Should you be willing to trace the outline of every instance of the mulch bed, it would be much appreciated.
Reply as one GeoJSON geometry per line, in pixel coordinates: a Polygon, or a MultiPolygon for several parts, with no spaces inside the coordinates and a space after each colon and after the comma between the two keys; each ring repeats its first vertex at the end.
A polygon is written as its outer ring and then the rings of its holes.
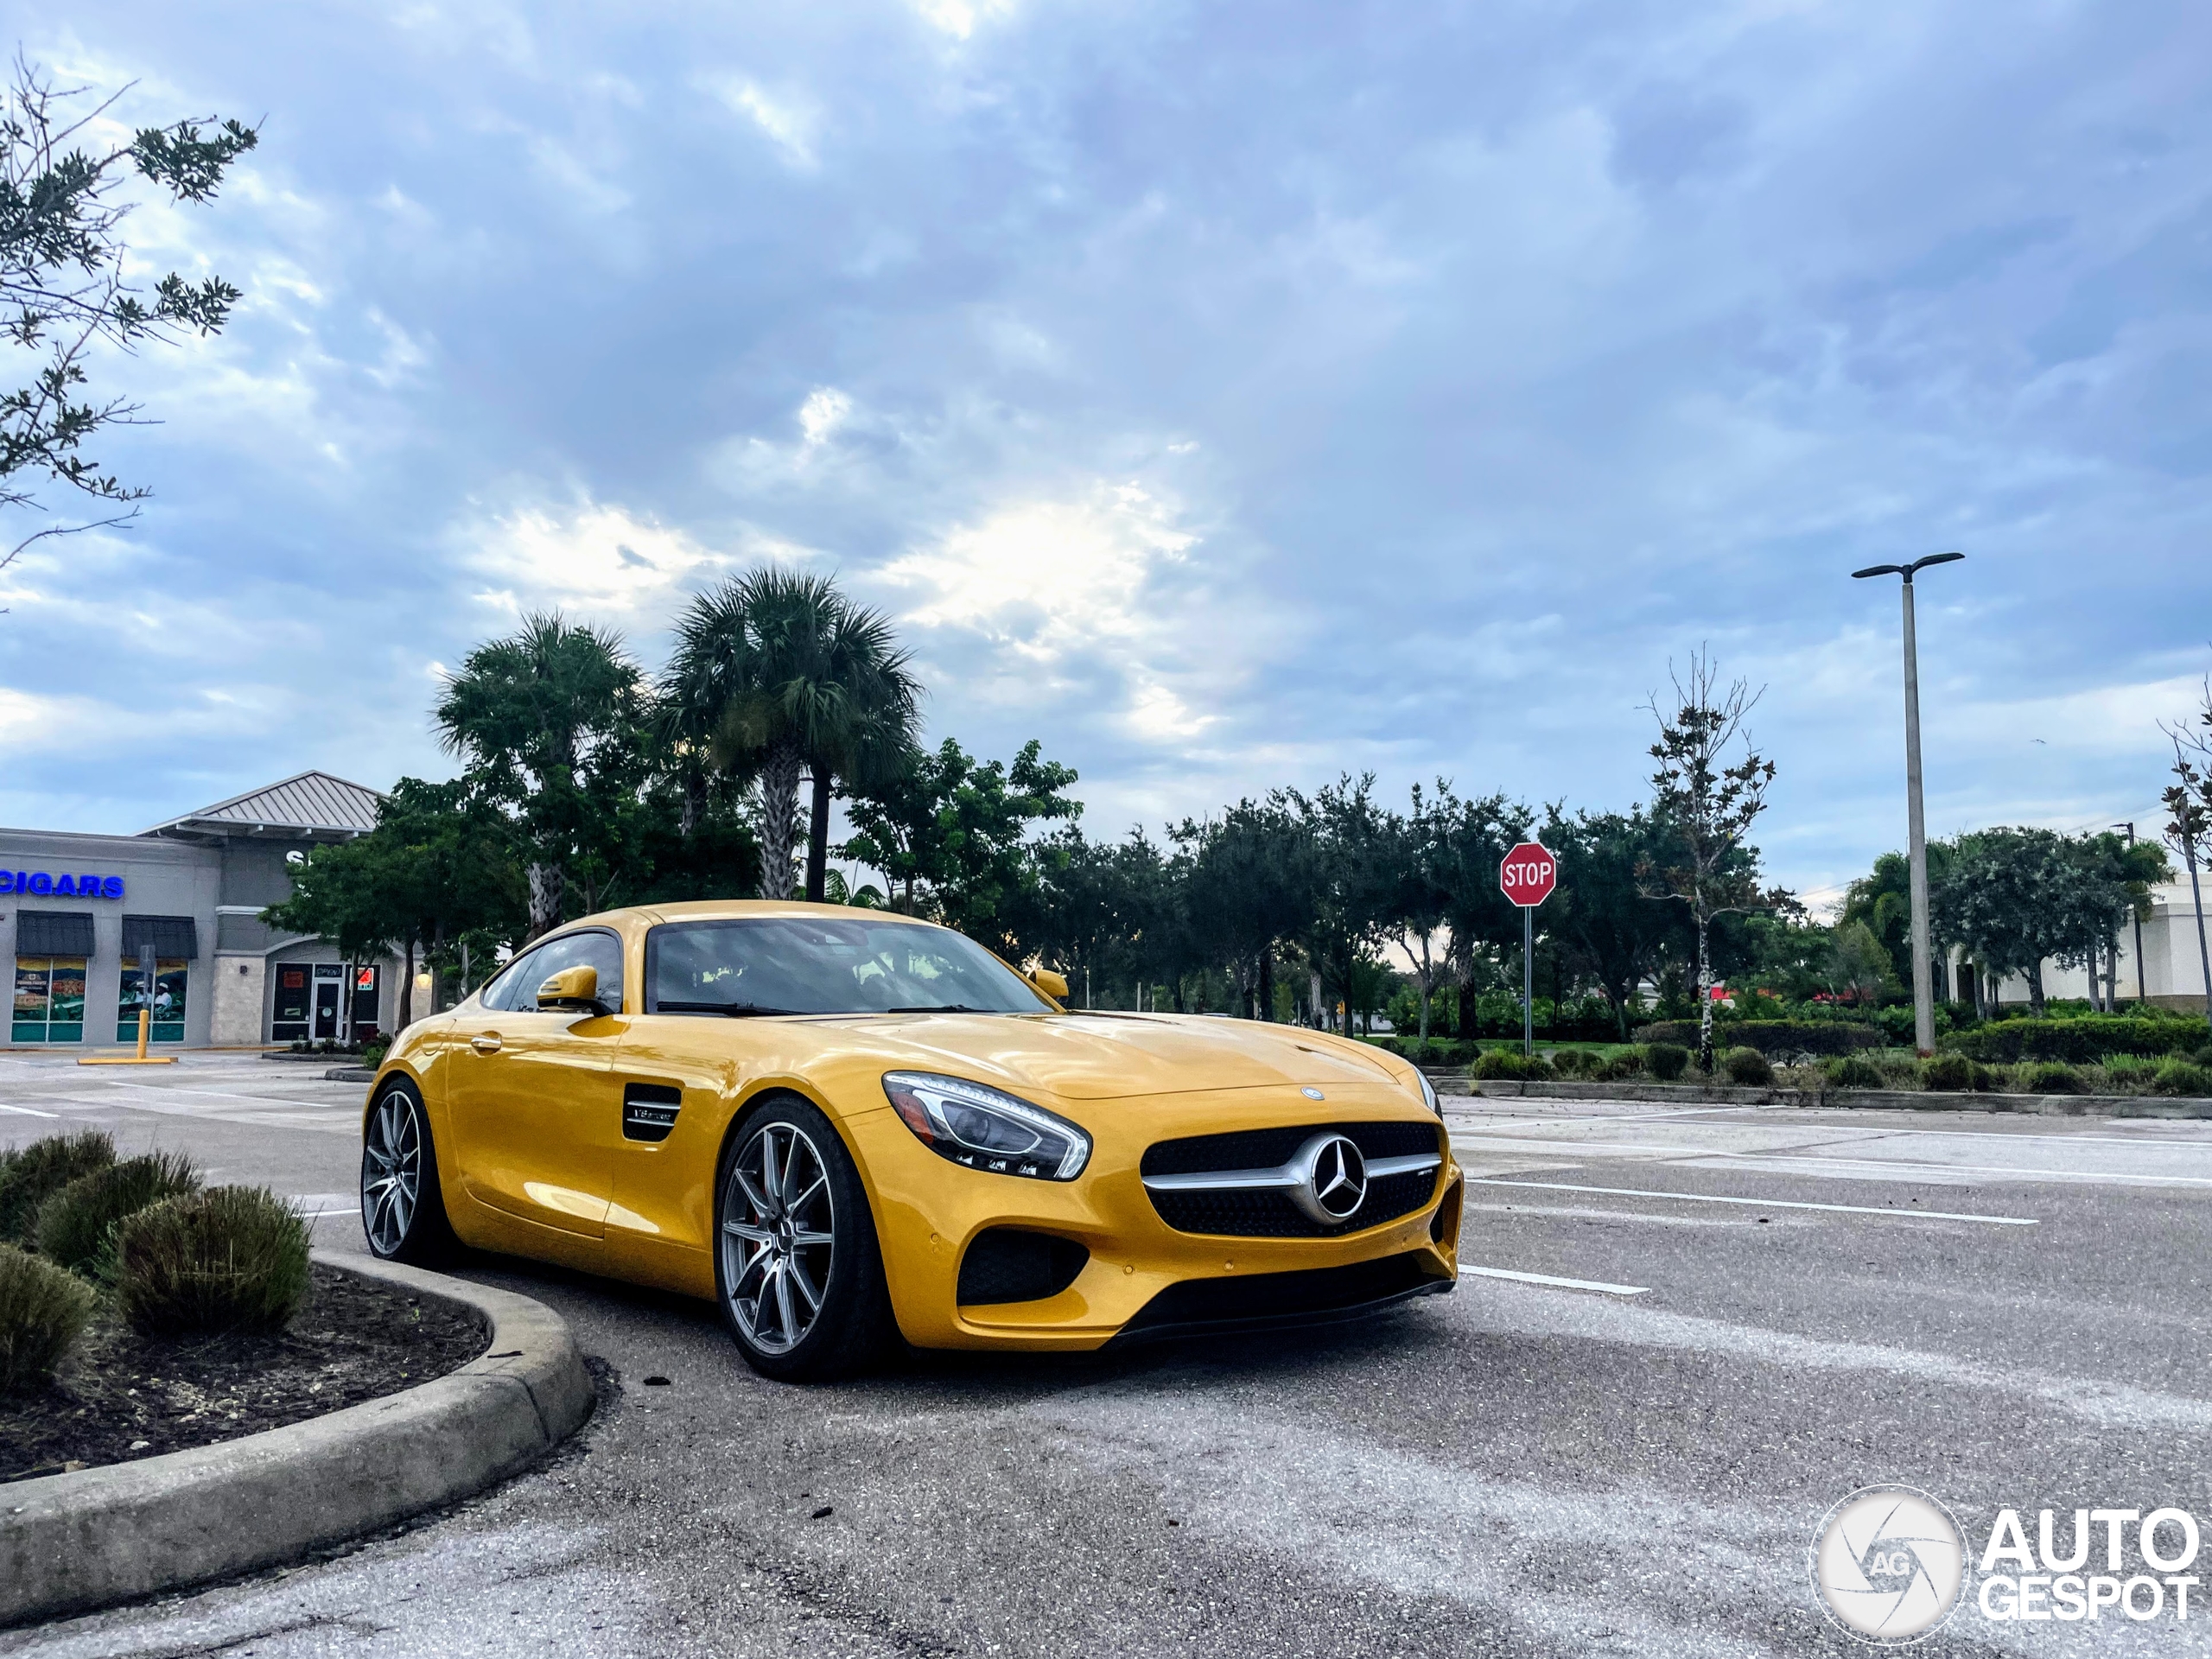
{"type": "Polygon", "coordinates": [[[287,1330],[279,1333],[154,1339],[141,1337],[117,1319],[99,1318],[49,1386],[0,1398],[0,1482],[111,1464],[220,1442],[301,1421],[416,1386],[480,1357],[488,1342],[488,1327],[474,1311],[438,1299],[410,1297],[404,1291],[315,1264],[308,1300],[287,1330]]]}

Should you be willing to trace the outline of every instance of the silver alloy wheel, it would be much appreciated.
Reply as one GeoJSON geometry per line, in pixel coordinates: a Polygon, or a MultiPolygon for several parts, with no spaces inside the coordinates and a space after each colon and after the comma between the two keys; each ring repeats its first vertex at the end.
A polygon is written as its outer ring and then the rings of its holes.
{"type": "Polygon", "coordinates": [[[721,1240],[724,1293],[733,1315],[747,1340],[766,1354],[787,1354],[812,1330],[827,1293],[834,1255],[835,1208],[826,1165],[811,1139],[794,1124],[771,1122],[751,1137],[730,1166],[725,1194],[721,1240]]]}
{"type": "Polygon", "coordinates": [[[421,1183],[423,1148],[420,1128],[408,1096],[399,1089],[390,1091],[372,1116],[365,1141],[361,1192],[365,1226],[373,1249],[379,1256],[389,1256],[403,1246],[415,1213],[421,1183]]]}

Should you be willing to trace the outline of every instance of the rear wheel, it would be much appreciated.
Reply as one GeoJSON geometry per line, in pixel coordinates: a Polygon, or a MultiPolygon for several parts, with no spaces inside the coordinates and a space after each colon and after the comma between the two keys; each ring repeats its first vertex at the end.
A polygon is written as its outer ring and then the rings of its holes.
{"type": "Polygon", "coordinates": [[[455,1243],[445,1215],[430,1130],[425,1109],[412,1083],[395,1078],[378,1095],[365,1121],[360,1181],[361,1209],[365,1233],[371,1252],[379,1258],[426,1265],[445,1259],[455,1243]]]}
{"type": "Polygon", "coordinates": [[[782,1096],[753,1107],[729,1140],[717,1181],[715,1265],[718,1300],[726,1324],[749,1364],[766,1376],[786,1381],[819,1380],[858,1370],[880,1356],[894,1330],[878,1243],[864,1185],[841,1138],[822,1113],[804,1100],[782,1096]]]}

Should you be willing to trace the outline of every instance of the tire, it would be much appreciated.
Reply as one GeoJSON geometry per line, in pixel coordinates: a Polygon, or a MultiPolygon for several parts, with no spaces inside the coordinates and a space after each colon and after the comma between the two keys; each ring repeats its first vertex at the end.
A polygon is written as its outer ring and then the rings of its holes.
{"type": "Polygon", "coordinates": [[[796,1096],[777,1096],[757,1103],[744,1114],[726,1143],[716,1179],[715,1266],[717,1303],[727,1327],[748,1363],[759,1373],[779,1381],[810,1382],[850,1375],[880,1360],[895,1333],[877,1236],[864,1184],[839,1134],[820,1110],[796,1096]]]}
{"type": "Polygon", "coordinates": [[[449,1259],[457,1246],[444,1208],[429,1122],[419,1093],[411,1082],[399,1077],[380,1090],[365,1121],[360,1184],[362,1220],[368,1249],[376,1257],[428,1266],[449,1259]]]}

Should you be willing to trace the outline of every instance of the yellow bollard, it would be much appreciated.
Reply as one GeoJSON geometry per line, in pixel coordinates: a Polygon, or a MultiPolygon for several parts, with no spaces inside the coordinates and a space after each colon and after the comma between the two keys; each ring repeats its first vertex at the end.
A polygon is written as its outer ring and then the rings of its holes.
{"type": "Polygon", "coordinates": [[[81,1065],[167,1065],[176,1063],[174,1055],[151,1056],[148,1052],[150,1033],[150,1007],[142,1007],[139,1012],[136,1056],[101,1057],[80,1056],[77,1063],[81,1065]]]}

